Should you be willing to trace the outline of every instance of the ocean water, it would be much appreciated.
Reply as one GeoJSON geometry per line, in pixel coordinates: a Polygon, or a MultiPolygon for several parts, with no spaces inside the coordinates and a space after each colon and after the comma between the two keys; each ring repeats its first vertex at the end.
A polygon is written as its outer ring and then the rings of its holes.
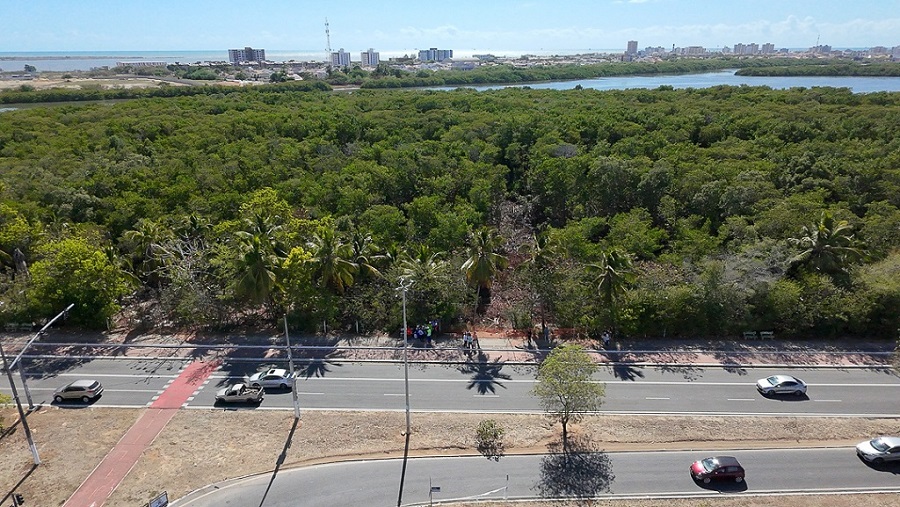
{"type": "MultiPolygon", "coordinates": [[[[119,61],[164,61],[168,64],[190,64],[206,62],[226,62],[228,58],[228,49],[218,50],[175,51],[83,51],[61,52],[0,52],[0,71],[11,72],[23,71],[25,65],[34,66],[39,71],[85,71],[101,67],[114,67],[119,61]]],[[[588,49],[526,50],[492,50],[488,49],[454,50],[454,56],[458,58],[470,58],[477,54],[492,54],[499,57],[518,57],[524,54],[541,56],[623,52],[623,49],[588,49]]],[[[327,60],[326,50],[267,50],[265,55],[269,61],[284,62],[294,61],[301,62],[312,61],[323,62],[327,60]]],[[[382,60],[406,55],[415,56],[420,48],[379,51],[382,60]]],[[[359,60],[362,49],[358,50],[346,49],[350,53],[353,60],[359,60]]]]}

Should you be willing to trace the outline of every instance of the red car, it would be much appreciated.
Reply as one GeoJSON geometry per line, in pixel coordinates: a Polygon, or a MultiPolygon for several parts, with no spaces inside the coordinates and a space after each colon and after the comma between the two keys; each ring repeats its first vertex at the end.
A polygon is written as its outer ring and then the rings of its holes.
{"type": "Polygon", "coordinates": [[[690,472],[694,480],[709,483],[713,480],[732,480],[736,482],[742,482],[745,477],[745,470],[734,457],[728,456],[709,457],[695,462],[690,466],[690,472]]]}

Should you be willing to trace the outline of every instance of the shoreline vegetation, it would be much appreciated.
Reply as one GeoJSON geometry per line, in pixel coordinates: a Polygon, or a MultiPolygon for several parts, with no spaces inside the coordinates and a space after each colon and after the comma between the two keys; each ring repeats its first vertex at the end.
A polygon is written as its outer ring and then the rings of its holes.
{"type": "MultiPolygon", "coordinates": [[[[773,58],[769,59],[714,58],[710,59],[677,59],[652,63],[639,62],[603,63],[580,65],[573,64],[521,67],[502,65],[479,67],[471,70],[403,71],[382,66],[370,72],[358,68],[333,70],[326,79],[316,79],[308,75],[301,81],[286,80],[283,70],[272,74],[273,84],[261,84],[268,92],[325,91],[355,87],[367,89],[426,88],[459,86],[508,85],[627,76],[674,75],[738,69],[737,74],[745,76],[900,76],[900,63],[860,64],[827,60],[812,65],[808,59],[773,58]]],[[[67,102],[242,93],[256,89],[260,86],[234,86],[234,81],[224,84],[224,76],[235,69],[228,66],[204,67],[170,65],[166,68],[146,69],[117,68],[110,71],[47,73],[64,79],[75,77],[113,77],[127,75],[181,79],[178,83],[186,86],[174,86],[162,80],[148,87],[103,86],[99,83],[81,85],[80,90],[66,87],[39,89],[25,81],[15,88],[0,91],[0,105],[52,102],[67,102]]]]}

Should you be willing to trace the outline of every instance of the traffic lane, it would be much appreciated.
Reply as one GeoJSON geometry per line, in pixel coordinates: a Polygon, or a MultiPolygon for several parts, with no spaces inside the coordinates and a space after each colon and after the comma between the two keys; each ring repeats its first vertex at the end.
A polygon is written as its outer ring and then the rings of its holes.
{"type": "MultiPolygon", "coordinates": [[[[765,397],[756,391],[754,384],[741,382],[714,383],[710,382],[639,382],[615,381],[606,383],[606,394],[602,411],[640,413],[801,414],[890,415],[900,412],[899,384],[832,385],[810,386],[810,396],[780,395],[765,397]]],[[[410,402],[413,410],[460,411],[466,410],[527,412],[540,411],[540,405],[531,393],[535,380],[508,380],[491,376],[471,375],[463,379],[410,379],[410,402]]],[[[402,378],[326,378],[298,379],[297,388],[302,407],[314,408],[395,410],[405,407],[405,386],[402,378]]],[[[213,405],[216,387],[242,379],[220,377],[212,382],[197,395],[193,405],[213,405]]],[[[267,394],[266,407],[291,407],[293,402],[289,393],[271,390],[267,394]]]]}
{"type": "Polygon", "coordinates": [[[900,385],[813,385],[809,387],[808,394],[799,396],[793,394],[764,396],[756,390],[755,385],[702,383],[682,384],[607,383],[603,411],[621,411],[665,413],[692,412],[715,413],[776,414],[802,414],[806,415],[823,414],[836,414],[858,416],[875,416],[896,415],[900,410],[900,385]]]}
{"type": "MultiPolygon", "coordinates": [[[[591,452],[580,455],[579,469],[561,471],[569,476],[568,487],[559,485],[559,470],[549,456],[506,456],[496,462],[479,457],[410,458],[408,465],[403,498],[404,504],[429,502],[430,487],[440,487],[432,499],[442,501],[467,498],[517,498],[534,497],[547,490],[587,497],[609,497],[636,495],[662,495],[677,496],[733,494],[809,491],[820,492],[885,490],[900,491],[893,469],[880,470],[871,468],[859,461],[851,447],[830,449],[717,450],[641,452],[591,452]],[[716,455],[735,455],[747,471],[746,484],[725,483],[704,485],[694,482],[689,475],[689,466],[693,461],[716,455]]],[[[271,473],[216,486],[174,502],[173,507],[210,507],[218,505],[257,505],[264,496],[267,507],[287,507],[299,504],[325,506],[362,505],[389,505],[396,501],[402,460],[386,460],[340,463],[279,471],[273,480],[271,473]]]]}
{"type": "MultiPolygon", "coordinates": [[[[836,383],[859,384],[884,383],[900,385],[900,377],[890,369],[870,368],[814,368],[806,367],[784,368],[748,368],[681,366],[640,366],[626,363],[614,365],[600,365],[594,378],[599,381],[668,382],[737,382],[754,384],[756,380],[776,374],[788,374],[797,376],[811,383],[836,383]]],[[[453,364],[409,363],[410,380],[452,380],[480,371],[494,372],[514,380],[533,380],[537,372],[537,365],[512,364],[500,361],[476,361],[465,363],[453,364]]],[[[295,362],[295,370],[299,379],[336,378],[403,378],[404,372],[403,363],[360,363],[323,360],[311,363],[295,362]]],[[[288,369],[287,362],[230,362],[226,361],[221,369],[223,373],[240,376],[274,367],[288,369]]]]}
{"type": "MultiPolygon", "coordinates": [[[[416,411],[464,411],[468,410],[491,411],[540,411],[540,406],[530,392],[534,381],[503,382],[491,381],[456,380],[410,380],[410,402],[416,411]]],[[[304,408],[325,409],[399,410],[405,408],[405,389],[403,379],[366,379],[330,379],[326,382],[298,380],[297,389],[300,406],[304,408]]],[[[238,377],[220,378],[213,379],[201,389],[189,404],[193,406],[211,406],[215,404],[215,392],[223,385],[242,381],[238,377]]],[[[263,406],[271,408],[288,408],[293,406],[293,399],[289,390],[267,389],[263,406]]]]}
{"type": "MultiPolygon", "coordinates": [[[[189,363],[183,359],[163,362],[142,360],[130,360],[112,361],[104,359],[80,365],[66,372],[51,376],[44,376],[39,372],[26,372],[28,387],[34,402],[38,404],[49,404],[54,402],[53,395],[58,388],[80,379],[91,379],[100,381],[104,388],[103,396],[91,403],[98,406],[144,406],[165,389],[169,382],[177,377],[182,367],[189,363]]],[[[21,400],[26,397],[19,375],[13,375],[21,400]]],[[[4,374],[0,389],[6,392],[10,392],[7,378],[4,374]]],[[[84,405],[79,402],[65,402],[60,405],[84,405]]]]}

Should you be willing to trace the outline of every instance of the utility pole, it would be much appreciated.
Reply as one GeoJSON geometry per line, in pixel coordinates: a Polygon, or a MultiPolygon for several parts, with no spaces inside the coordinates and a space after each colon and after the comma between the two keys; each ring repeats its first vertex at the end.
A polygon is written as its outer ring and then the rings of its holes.
{"type": "Polygon", "coordinates": [[[10,370],[11,369],[18,365],[19,369],[19,372],[26,395],[29,407],[29,411],[31,411],[35,408],[33,402],[30,392],[28,388],[25,375],[24,370],[20,361],[23,355],[34,341],[44,334],[47,329],[56,321],[63,316],[75,306],[71,304],[58,314],[40,329],[25,345],[19,353],[9,365],[10,370]]]}
{"type": "Polygon", "coordinates": [[[408,358],[408,331],[407,324],[406,301],[407,290],[410,284],[405,280],[401,281],[402,296],[403,318],[403,345],[405,396],[406,435],[409,435],[411,431],[410,408],[409,387],[408,358]]]}
{"type": "Polygon", "coordinates": [[[330,61],[332,49],[330,42],[330,35],[329,24],[326,16],[325,21],[326,48],[327,53],[326,57],[326,61],[330,61]]]}
{"type": "Polygon", "coordinates": [[[10,386],[20,417],[28,444],[33,456],[34,464],[40,465],[41,461],[27,421],[26,415],[22,407],[16,386],[15,385],[11,370],[7,362],[7,358],[2,347],[2,340],[0,340],[0,353],[9,382],[10,386]]]}
{"type": "Polygon", "coordinates": [[[285,314],[284,318],[285,334],[287,345],[287,350],[289,362],[289,369],[292,381],[292,395],[295,419],[301,419],[298,395],[297,391],[296,378],[292,354],[291,346],[289,338],[287,318],[285,314]]]}

